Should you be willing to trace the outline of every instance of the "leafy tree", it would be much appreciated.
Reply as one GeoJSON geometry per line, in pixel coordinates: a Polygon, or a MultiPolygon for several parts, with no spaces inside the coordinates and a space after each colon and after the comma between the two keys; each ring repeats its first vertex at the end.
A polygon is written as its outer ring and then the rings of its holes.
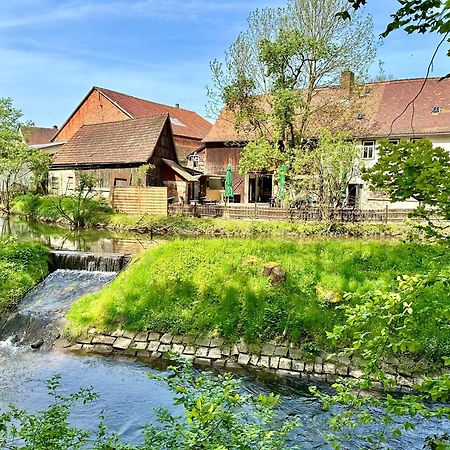
{"type": "Polygon", "coordinates": [[[318,87],[338,83],[343,70],[352,69],[360,80],[366,77],[367,70],[375,55],[376,49],[371,18],[356,14],[351,22],[342,21],[335,15],[348,4],[345,0],[290,0],[285,8],[257,10],[249,16],[247,31],[242,32],[226,54],[224,63],[215,60],[212,64],[214,88],[209,90],[214,105],[226,105],[227,111],[231,112],[236,120],[236,127],[250,142],[243,151],[240,172],[252,170],[272,170],[284,163],[287,167],[287,186],[290,191],[295,187],[290,181],[302,175],[296,171],[304,166],[302,152],[311,156],[312,152],[304,152],[319,135],[320,127],[332,130],[347,129],[361,102],[357,87],[353,89],[349,86],[336,94],[322,95],[318,87]]]}
{"type": "Polygon", "coordinates": [[[17,192],[29,190],[37,190],[42,181],[46,179],[51,161],[51,157],[43,151],[28,147],[20,130],[20,120],[22,116],[21,112],[14,108],[11,98],[0,98],[0,201],[4,212],[8,215],[11,213],[11,199],[17,192]]]}
{"type": "Polygon", "coordinates": [[[412,197],[420,203],[413,214],[428,221],[427,231],[435,236],[449,227],[444,223],[440,225],[437,221],[436,217],[446,220],[450,220],[450,153],[441,147],[436,147],[428,140],[421,140],[410,142],[402,140],[397,146],[384,141],[379,148],[379,158],[375,165],[365,173],[364,179],[369,182],[372,188],[381,190],[389,194],[391,201],[404,201],[412,197]]]}
{"type": "Polygon", "coordinates": [[[61,217],[68,221],[73,228],[81,228],[85,226],[90,216],[97,213],[97,209],[102,209],[102,205],[89,201],[95,196],[95,188],[98,183],[98,178],[80,171],[75,174],[76,184],[72,194],[60,196],[52,203],[61,217]]]}

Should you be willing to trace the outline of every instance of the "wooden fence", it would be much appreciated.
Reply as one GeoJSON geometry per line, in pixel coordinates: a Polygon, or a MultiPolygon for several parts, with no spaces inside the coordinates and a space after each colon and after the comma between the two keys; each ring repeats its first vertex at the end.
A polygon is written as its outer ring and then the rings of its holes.
{"type": "MultiPolygon", "coordinates": [[[[221,217],[225,216],[234,219],[284,220],[314,221],[318,221],[322,220],[322,215],[320,209],[312,207],[296,208],[280,208],[257,204],[251,205],[227,205],[227,206],[211,204],[212,205],[169,205],[168,210],[169,214],[179,214],[184,216],[199,217],[221,217]]],[[[366,210],[339,208],[334,211],[334,216],[336,220],[343,222],[371,222],[375,223],[402,222],[407,218],[410,210],[390,209],[387,207],[382,210],[366,210]]]]}
{"type": "Polygon", "coordinates": [[[115,187],[111,193],[111,203],[114,210],[128,214],[143,214],[145,213],[153,215],[167,216],[167,187],[115,187]]]}

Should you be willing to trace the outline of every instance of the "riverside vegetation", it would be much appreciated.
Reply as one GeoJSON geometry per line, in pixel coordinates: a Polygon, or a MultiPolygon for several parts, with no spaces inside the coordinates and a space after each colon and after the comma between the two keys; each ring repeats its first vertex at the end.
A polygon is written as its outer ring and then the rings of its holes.
{"type": "Polygon", "coordinates": [[[48,274],[48,266],[47,251],[42,245],[35,243],[18,243],[13,240],[4,238],[0,238],[0,317],[10,307],[20,300],[24,294],[48,274]]]}

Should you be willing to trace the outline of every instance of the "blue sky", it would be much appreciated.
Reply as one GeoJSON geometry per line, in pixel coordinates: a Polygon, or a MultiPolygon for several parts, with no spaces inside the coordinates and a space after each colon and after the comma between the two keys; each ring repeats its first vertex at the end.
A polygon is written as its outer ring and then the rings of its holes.
{"type": "MultiPolygon", "coordinates": [[[[25,118],[41,126],[61,125],[91,87],[98,85],[163,103],[180,105],[206,115],[206,86],[210,80],[209,61],[222,55],[244,25],[249,12],[255,8],[282,4],[281,0],[269,1],[243,0],[1,0],[0,5],[0,97],[9,96],[23,112],[25,118]]],[[[396,32],[386,39],[377,57],[385,62],[385,72],[395,78],[419,77],[424,75],[430,58],[438,40],[436,36],[408,36],[402,32],[396,32]]],[[[396,9],[396,0],[369,0],[367,11],[373,15],[376,33],[380,33],[389,19],[389,13],[396,9]]],[[[433,74],[439,76],[450,71],[449,62],[443,49],[435,62],[433,74]]],[[[375,63],[372,74],[377,74],[378,68],[375,63]]]]}

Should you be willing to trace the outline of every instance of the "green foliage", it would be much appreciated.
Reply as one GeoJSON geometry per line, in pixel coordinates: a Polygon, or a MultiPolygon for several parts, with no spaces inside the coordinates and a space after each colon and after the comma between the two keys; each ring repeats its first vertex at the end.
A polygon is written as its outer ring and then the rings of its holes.
{"type": "MultiPolygon", "coordinates": [[[[199,335],[217,334],[232,341],[242,337],[253,343],[283,336],[297,343],[309,341],[318,343],[322,349],[329,347],[324,331],[340,323],[344,315],[333,303],[325,304],[319,296],[318,290],[339,295],[350,290],[361,294],[377,289],[386,293],[399,272],[413,274],[441,268],[450,261],[445,249],[438,246],[416,245],[387,242],[371,242],[334,240],[312,241],[293,241],[225,239],[197,239],[193,240],[176,240],[149,250],[143,254],[110,285],[101,292],[87,296],[75,303],[67,315],[71,333],[82,333],[93,326],[101,330],[113,330],[120,328],[139,331],[149,329],[165,332],[199,335]],[[280,286],[272,285],[262,274],[264,264],[273,261],[279,263],[287,272],[286,282],[280,286]]],[[[440,293],[437,286],[423,294],[423,302],[433,301],[440,293]]],[[[441,335],[435,335],[436,340],[444,340],[450,333],[448,329],[441,335]]],[[[426,332],[434,336],[431,326],[426,332]]],[[[420,339],[426,340],[425,331],[420,339]]]]}
{"type": "Polygon", "coordinates": [[[419,204],[415,211],[415,216],[428,220],[429,230],[437,234],[439,230],[445,230],[446,226],[440,226],[432,219],[437,216],[445,220],[450,220],[450,156],[447,150],[440,147],[433,147],[430,140],[421,140],[414,142],[401,141],[397,146],[386,142],[382,143],[379,148],[379,158],[376,164],[363,176],[374,188],[383,190],[389,194],[392,201],[404,201],[410,198],[417,200],[419,204]]]}
{"type": "Polygon", "coordinates": [[[145,430],[145,448],[156,450],[205,450],[214,449],[278,450],[298,448],[287,444],[287,435],[298,426],[297,421],[291,420],[280,423],[275,409],[279,402],[279,397],[272,394],[254,396],[241,394],[241,383],[227,373],[216,376],[206,373],[197,376],[192,369],[191,364],[186,362],[176,367],[171,367],[172,374],[168,377],[152,376],[158,380],[166,383],[175,396],[175,404],[183,407],[186,419],[173,416],[167,409],[159,409],[158,419],[162,426],[148,425],[145,430]]]}
{"type": "MultiPolygon", "coordinates": [[[[363,424],[370,423],[382,423],[386,426],[382,433],[367,437],[369,442],[381,442],[389,435],[395,437],[415,427],[411,422],[405,421],[400,428],[395,420],[397,416],[415,417],[420,415],[424,421],[434,417],[450,417],[450,407],[446,405],[432,405],[429,401],[447,402],[450,397],[450,375],[446,374],[432,378],[427,377],[418,382],[412,395],[392,395],[398,384],[395,377],[387,373],[385,369],[390,357],[395,355],[400,359],[416,353],[426,338],[423,328],[426,323],[431,323],[433,328],[450,331],[450,274],[447,269],[440,272],[431,272],[421,275],[399,277],[396,289],[389,292],[372,291],[362,295],[348,293],[347,298],[350,303],[339,307],[345,314],[345,322],[341,325],[335,326],[333,332],[328,334],[329,338],[340,343],[350,337],[350,344],[339,354],[350,356],[356,355],[360,357],[363,368],[362,378],[352,381],[342,380],[334,385],[336,393],[332,395],[321,393],[316,389],[312,389],[313,393],[321,399],[326,410],[337,404],[349,406],[344,412],[335,414],[330,421],[333,431],[337,433],[330,436],[336,447],[345,439],[346,434],[363,424]],[[378,398],[364,393],[374,387],[376,382],[387,394],[378,398]],[[385,412],[380,417],[380,410],[385,412]]],[[[445,354],[443,360],[448,361],[449,354],[445,354]]]]}
{"type": "Polygon", "coordinates": [[[15,109],[10,98],[0,98],[0,207],[8,216],[11,211],[11,200],[15,193],[31,190],[36,191],[41,183],[47,176],[51,160],[51,157],[43,151],[29,147],[26,143],[23,135],[20,130],[20,119],[22,114],[19,110],[15,109]]]}
{"type": "Polygon", "coordinates": [[[263,139],[257,141],[253,141],[246,145],[241,155],[239,162],[239,171],[243,174],[255,170],[273,170],[274,167],[278,166],[283,159],[283,156],[279,150],[279,148],[268,141],[263,139]]]}
{"type": "Polygon", "coordinates": [[[0,317],[7,308],[11,306],[17,301],[31,288],[46,276],[48,272],[48,261],[47,252],[43,246],[39,244],[29,243],[19,243],[10,239],[0,238],[0,317]]]}
{"type": "Polygon", "coordinates": [[[86,226],[93,226],[107,223],[112,212],[112,208],[104,198],[83,198],[79,204],[79,197],[65,196],[59,198],[55,196],[41,196],[30,194],[16,196],[12,203],[12,212],[18,215],[25,216],[32,219],[48,222],[59,222],[63,221],[72,225],[77,222],[86,226]]]}

